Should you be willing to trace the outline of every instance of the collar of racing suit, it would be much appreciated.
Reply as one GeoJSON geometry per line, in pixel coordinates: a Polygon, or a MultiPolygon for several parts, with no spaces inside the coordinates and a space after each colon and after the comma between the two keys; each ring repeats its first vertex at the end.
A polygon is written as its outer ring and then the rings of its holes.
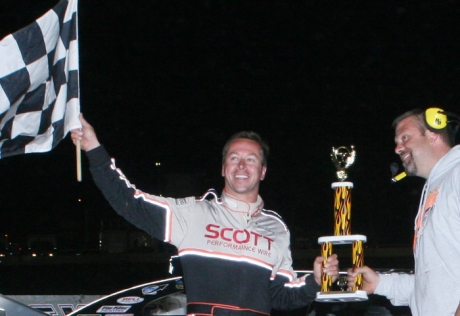
{"type": "Polygon", "coordinates": [[[249,203],[244,201],[239,200],[223,192],[222,195],[222,199],[223,205],[231,211],[240,213],[245,216],[247,220],[248,220],[260,211],[263,207],[263,202],[262,198],[258,195],[257,201],[253,203],[249,203]]]}

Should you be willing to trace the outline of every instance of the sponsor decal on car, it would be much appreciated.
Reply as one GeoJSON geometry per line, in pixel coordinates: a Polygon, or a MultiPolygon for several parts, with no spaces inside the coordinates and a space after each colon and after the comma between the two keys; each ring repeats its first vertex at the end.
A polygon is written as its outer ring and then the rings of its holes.
{"type": "Polygon", "coordinates": [[[75,310],[85,306],[85,304],[81,304],[75,305],[66,303],[62,304],[58,304],[54,305],[50,303],[43,304],[39,304],[34,303],[27,305],[30,307],[38,310],[42,312],[51,316],[64,315],[66,315],[71,312],[75,310]]]}
{"type": "Polygon", "coordinates": [[[99,313],[125,313],[132,307],[130,306],[116,306],[112,305],[110,306],[103,306],[99,308],[96,312],[99,313]]]}
{"type": "Polygon", "coordinates": [[[176,280],[176,286],[175,284],[176,289],[180,289],[182,290],[184,289],[184,285],[182,279],[178,280],[176,280]]]}
{"type": "Polygon", "coordinates": [[[145,295],[156,295],[158,292],[163,290],[167,288],[169,284],[164,284],[166,285],[155,285],[149,286],[142,288],[142,294],[145,295]]]}
{"type": "Polygon", "coordinates": [[[144,300],[143,298],[135,296],[127,296],[129,297],[124,297],[117,299],[117,303],[122,304],[135,304],[143,302],[144,300]]]}

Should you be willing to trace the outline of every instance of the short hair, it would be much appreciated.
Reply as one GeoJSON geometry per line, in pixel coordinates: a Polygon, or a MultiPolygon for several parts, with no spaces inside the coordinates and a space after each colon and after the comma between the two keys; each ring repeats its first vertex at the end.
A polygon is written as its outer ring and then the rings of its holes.
{"type": "MultiPolygon", "coordinates": [[[[392,126],[395,129],[400,122],[405,119],[409,117],[414,117],[416,124],[420,131],[423,136],[428,127],[425,117],[425,110],[418,108],[406,112],[400,115],[393,121],[392,126]]],[[[446,127],[438,131],[432,131],[440,135],[441,139],[450,147],[453,147],[455,144],[454,134],[450,125],[448,123],[446,127]]]]}
{"type": "Polygon", "coordinates": [[[257,143],[260,147],[260,152],[262,159],[262,164],[263,166],[267,166],[267,162],[269,153],[269,147],[267,143],[263,140],[262,139],[258,133],[251,131],[242,131],[237,133],[236,133],[231,136],[226,143],[223,148],[222,155],[222,163],[224,164],[227,153],[231,143],[235,140],[240,139],[248,139],[253,141],[257,143]]]}

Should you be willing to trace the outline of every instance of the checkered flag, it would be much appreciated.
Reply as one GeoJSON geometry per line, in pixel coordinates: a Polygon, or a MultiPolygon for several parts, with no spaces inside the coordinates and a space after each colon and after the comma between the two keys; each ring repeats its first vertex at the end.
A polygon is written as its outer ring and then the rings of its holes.
{"type": "Polygon", "coordinates": [[[56,6],[30,25],[14,33],[7,36],[0,41],[0,159],[6,157],[20,154],[50,151],[65,137],[70,130],[82,127],[78,118],[80,110],[79,93],[77,0],[61,0],[56,6]]]}

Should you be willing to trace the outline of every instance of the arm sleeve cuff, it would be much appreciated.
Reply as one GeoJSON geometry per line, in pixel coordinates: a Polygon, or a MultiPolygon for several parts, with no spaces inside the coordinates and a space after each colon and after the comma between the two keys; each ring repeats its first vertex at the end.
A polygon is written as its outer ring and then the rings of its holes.
{"type": "Polygon", "coordinates": [[[306,275],[305,280],[305,281],[308,285],[308,291],[313,294],[316,295],[316,292],[319,292],[321,288],[321,286],[316,282],[313,274],[306,275]]]}
{"type": "Polygon", "coordinates": [[[409,305],[410,295],[412,292],[414,285],[414,275],[393,273],[389,274],[384,274],[380,273],[380,280],[374,292],[374,294],[386,296],[390,300],[392,304],[396,306],[405,305],[409,305]]]}
{"type": "Polygon", "coordinates": [[[101,145],[91,150],[86,152],[86,157],[87,155],[90,164],[90,168],[94,168],[99,166],[109,161],[110,161],[110,157],[105,148],[101,145]]]}

